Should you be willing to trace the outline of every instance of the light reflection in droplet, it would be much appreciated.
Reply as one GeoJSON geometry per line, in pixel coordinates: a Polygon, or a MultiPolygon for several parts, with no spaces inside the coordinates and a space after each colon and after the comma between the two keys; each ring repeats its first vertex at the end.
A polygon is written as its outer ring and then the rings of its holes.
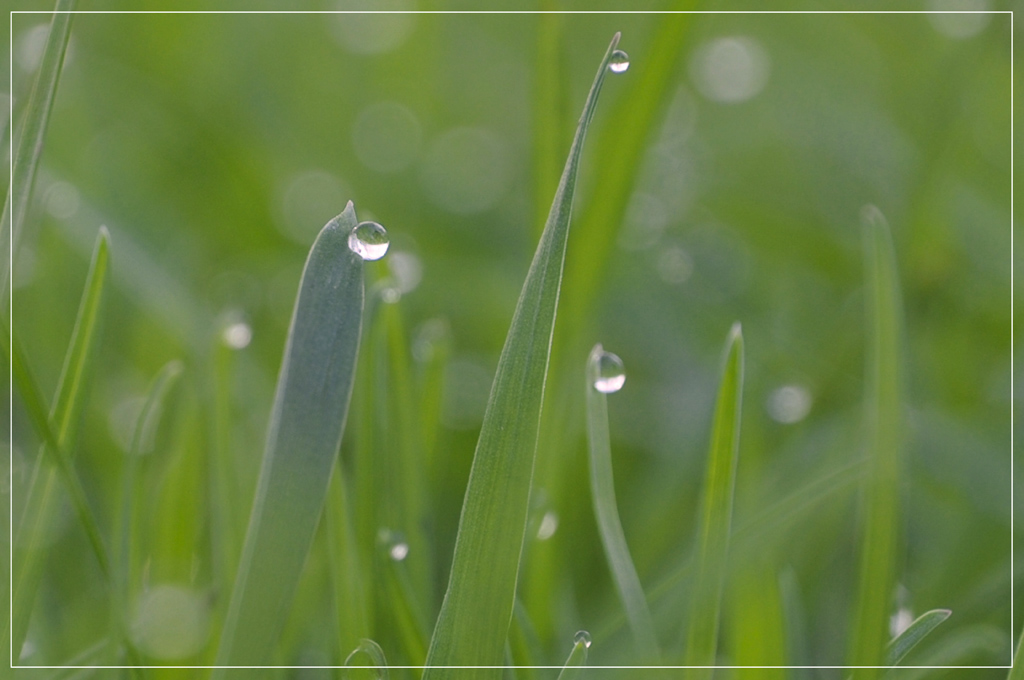
{"type": "Polygon", "coordinates": [[[626,379],[623,362],[617,355],[603,350],[601,345],[597,345],[591,354],[591,364],[590,369],[594,388],[598,391],[606,394],[616,392],[622,388],[626,379]]]}
{"type": "Polygon", "coordinates": [[[348,244],[351,250],[365,260],[378,260],[386,254],[390,242],[386,231],[383,226],[376,222],[370,221],[365,221],[358,224],[349,235],[348,244]]]}
{"type": "Polygon", "coordinates": [[[586,648],[590,647],[592,643],[592,639],[590,633],[585,630],[580,630],[575,634],[574,639],[574,644],[583,644],[586,648]]]}
{"type": "Polygon", "coordinates": [[[622,73],[628,70],[630,64],[628,54],[621,50],[614,50],[609,60],[608,67],[612,72],[617,74],[622,73]]]}

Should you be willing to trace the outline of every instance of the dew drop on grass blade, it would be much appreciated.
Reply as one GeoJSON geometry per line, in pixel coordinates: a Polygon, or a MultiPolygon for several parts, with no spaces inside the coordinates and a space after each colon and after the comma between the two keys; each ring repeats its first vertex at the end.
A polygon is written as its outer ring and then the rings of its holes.
{"type": "MultiPolygon", "coordinates": [[[[501,665],[512,614],[525,530],[543,394],[558,299],[575,184],[583,144],[607,70],[608,64],[621,36],[615,34],[599,67],[582,114],[546,225],[525,281],[497,368],[474,457],[461,514],[449,582],[428,651],[425,680],[448,678],[457,672],[436,667],[458,665],[501,665]]],[[[499,678],[501,669],[480,670],[480,677],[499,678]]]]}
{"type": "Polygon", "coordinates": [[[659,662],[660,654],[652,620],[637,572],[629,552],[616,505],[611,455],[607,405],[607,394],[619,390],[626,379],[621,360],[615,355],[604,351],[602,344],[597,344],[590,353],[586,373],[587,440],[588,444],[591,492],[594,513],[605,554],[620,598],[624,607],[642,664],[659,662]]]}
{"type": "MultiPolygon", "coordinates": [[[[0,242],[11,245],[10,253],[16,253],[30,201],[48,122],[61,73],[70,33],[70,27],[76,0],[58,0],[51,23],[31,94],[26,107],[12,161],[11,189],[6,198],[0,223],[0,242]]],[[[7,257],[0,257],[0,265],[0,291],[5,291],[8,282],[10,262],[7,257]]]]}
{"type": "MultiPolygon", "coordinates": [[[[304,269],[286,343],[269,424],[265,451],[253,508],[217,656],[217,666],[258,665],[269,660],[285,620],[324,505],[350,399],[361,326],[364,293],[363,258],[348,242],[358,222],[351,201],[342,213],[327,223],[313,244],[304,269]]],[[[374,236],[370,256],[377,254],[381,241],[374,236]]]]}
{"type": "MultiPolygon", "coordinates": [[[[880,211],[873,206],[866,206],[861,214],[865,253],[866,348],[865,429],[868,471],[864,480],[858,594],[851,636],[848,663],[852,666],[877,666],[882,664],[887,643],[891,596],[893,592],[900,521],[899,490],[903,441],[901,368],[900,364],[902,311],[896,261],[889,225],[880,211]]],[[[865,668],[854,671],[855,680],[877,678],[878,669],[865,668]]]]}
{"type": "Polygon", "coordinates": [[[590,633],[584,630],[580,630],[575,635],[571,652],[558,676],[558,680],[578,680],[582,675],[582,669],[586,664],[589,649],[591,645],[591,638],[590,633]]]}
{"type": "MultiPolygon", "coordinates": [[[[693,583],[684,666],[711,666],[715,664],[722,591],[726,570],[738,453],[744,365],[743,340],[740,326],[737,322],[731,329],[726,343],[722,377],[716,404],[701,503],[697,543],[697,574],[693,583]]],[[[696,679],[709,679],[714,671],[709,668],[690,669],[689,677],[696,679]]]]}

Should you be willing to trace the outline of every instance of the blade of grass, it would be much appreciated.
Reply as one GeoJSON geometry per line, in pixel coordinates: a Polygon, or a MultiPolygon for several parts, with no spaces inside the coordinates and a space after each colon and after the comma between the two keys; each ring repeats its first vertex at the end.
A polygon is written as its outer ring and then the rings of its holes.
{"type": "MultiPolygon", "coordinates": [[[[556,11],[548,11],[538,15],[538,36],[536,57],[534,109],[534,168],[536,221],[538,233],[542,232],[547,216],[547,198],[558,184],[560,169],[559,164],[564,153],[563,140],[563,122],[565,118],[562,85],[563,64],[561,51],[563,16],[556,11]]],[[[544,10],[556,10],[554,0],[545,0],[541,3],[544,10]]]]}
{"type": "MultiPolygon", "coordinates": [[[[344,212],[326,224],[313,244],[304,269],[290,327],[271,414],[264,457],[243,551],[217,655],[216,666],[257,665],[271,656],[292,599],[327,495],[331,472],[340,443],[351,394],[362,319],[363,295],[363,259],[349,248],[349,237],[358,222],[351,201],[344,212]]],[[[223,677],[223,669],[217,669],[213,677],[223,677]]]]}
{"type": "Polygon", "coordinates": [[[885,666],[895,666],[920,642],[951,615],[951,611],[947,609],[936,609],[927,612],[918,617],[911,625],[890,642],[886,651],[885,666]]]}
{"type": "Polygon", "coordinates": [[[355,666],[352,662],[356,655],[362,653],[369,657],[374,666],[369,667],[373,669],[376,674],[377,680],[388,680],[389,676],[386,658],[382,648],[374,641],[370,639],[362,639],[357,647],[346,657],[342,674],[342,678],[351,678],[350,668],[367,668],[367,666],[355,666]]]}
{"type": "Polygon", "coordinates": [[[328,555],[335,609],[335,622],[340,653],[357,645],[359,640],[369,635],[370,629],[365,591],[363,586],[362,573],[352,525],[344,479],[341,466],[336,465],[332,475],[325,516],[326,526],[329,538],[328,545],[328,555]]]}
{"type": "MultiPolygon", "coordinates": [[[[58,0],[49,30],[36,77],[25,111],[21,130],[14,153],[11,181],[11,189],[6,198],[0,223],[0,242],[11,244],[10,254],[15,254],[28,209],[40,158],[42,154],[46,129],[61,73],[70,33],[72,12],[77,0],[58,0]]],[[[6,291],[10,273],[10,261],[4,256],[0,271],[0,292],[6,291]]]]}
{"type": "Polygon", "coordinates": [[[558,680],[575,680],[582,676],[582,669],[585,666],[591,641],[590,635],[585,631],[579,631],[576,635],[571,652],[558,676],[558,680]]]}
{"type": "MultiPolygon", "coordinates": [[[[703,488],[697,541],[698,549],[697,574],[694,582],[685,654],[685,666],[711,666],[715,663],[722,592],[726,570],[739,443],[744,363],[743,342],[740,324],[736,322],[731,329],[726,344],[721,383],[715,409],[707,467],[703,488]]],[[[694,668],[688,675],[693,678],[710,678],[713,672],[711,668],[694,668]]]]}
{"type": "Polygon", "coordinates": [[[1021,651],[1024,646],[1024,631],[1022,631],[1021,638],[1018,640],[1012,663],[1012,667],[1008,675],[1008,680],[1024,680],[1024,652],[1021,651]]]}
{"type": "Polygon", "coordinates": [[[590,353],[586,373],[587,434],[590,468],[590,480],[593,508],[603,548],[636,643],[638,652],[645,663],[656,663],[661,656],[654,627],[641,584],[627,546],[617,509],[614,487],[606,394],[594,386],[600,375],[600,364],[604,351],[601,344],[597,344],[590,353]]]}
{"type": "MultiPolygon", "coordinates": [[[[65,357],[51,409],[49,422],[53,423],[56,436],[56,451],[73,452],[72,442],[79,412],[85,400],[85,385],[93,349],[97,341],[97,333],[109,259],[109,234],[102,226],[96,240],[82,298],[78,309],[70,343],[65,357]]],[[[38,458],[27,495],[24,515],[16,528],[13,539],[14,551],[12,555],[12,624],[5,623],[5,632],[10,632],[11,650],[20,650],[24,642],[42,570],[40,563],[45,551],[42,543],[56,508],[57,470],[42,467],[47,456],[41,454],[38,458]]]]}
{"type": "MultiPolygon", "coordinates": [[[[524,536],[545,380],[549,358],[577,172],[584,141],[607,70],[608,63],[620,37],[615,34],[601,63],[589,94],[545,229],[526,278],[499,362],[472,465],[461,515],[449,583],[427,654],[427,666],[472,665],[500,665],[512,613],[524,536]]],[[[428,667],[423,680],[451,677],[451,671],[428,667]]],[[[500,670],[481,671],[481,677],[500,677],[500,670]]]]}
{"type": "MultiPolygon", "coordinates": [[[[900,364],[900,327],[902,316],[896,260],[888,224],[879,209],[868,205],[862,212],[865,256],[866,341],[865,432],[869,470],[863,484],[863,532],[861,537],[858,594],[847,663],[852,666],[878,666],[883,662],[894,582],[900,519],[899,504],[899,480],[902,463],[902,408],[900,364]]],[[[878,669],[865,668],[854,671],[855,680],[878,678],[878,669]]]]}

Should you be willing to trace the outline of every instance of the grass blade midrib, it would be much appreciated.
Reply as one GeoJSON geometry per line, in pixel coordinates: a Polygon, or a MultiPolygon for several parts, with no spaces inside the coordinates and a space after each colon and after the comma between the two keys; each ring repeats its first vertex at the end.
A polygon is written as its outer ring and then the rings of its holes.
{"type": "MultiPolygon", "coordinates": [[[[472,665],[500,665],[506,646],[507,633],[512,614],[522,549],[544,387],[552,339],[576,177],[587,128],[592,119],[609,60],[620,36],[614,35],[591,87],[548,220],[526,279],[497,368],[465,494],[449,582],[427,656],[427,666],[472,665]],[[488,569],[479,569],[479,560],[488,559],[488,569]]],[[[423,680],[450,677],[445,670],[427,668],[423,680]]]]}

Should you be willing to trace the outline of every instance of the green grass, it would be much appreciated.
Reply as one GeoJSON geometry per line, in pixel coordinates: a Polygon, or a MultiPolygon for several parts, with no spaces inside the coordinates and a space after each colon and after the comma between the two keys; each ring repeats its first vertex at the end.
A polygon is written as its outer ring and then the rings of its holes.
{"type": "MultiPolygon", "coordinates": [[[[14,242],[12,335],[4,337],[14,385],[10,479],[14,516],[13,662],[51,666],[138,663],[134,678],[221,677],[229,672],[154,668],[162,665],[267,664],[260,677],[634,678],[643,663],[914,666],[855,672],[888,680],[940,677],[922,665],[1000,665],[1011,655],[1006,454],[1009,385],[1006,298],[1008,16],[994,16],[972,37],[954,37],[927,15],[564,14],[529,15],[75,15],[24,15],[12,16],[13,184],[2,221],[14,242]],[[315,235],[350,200],[389,229],[392,250],[379,262],[362,262],[347,246],[357,220],[352,205],[315,235]],[[598,339],[628,359],[629,387],[608,403],[583,355],[598,339]],[[600,51],[621,30],[631,67],[615,76],[606,67],[619,33],[593,75],[600,51]],[[728,81],[748,64],[765,68],[764,81],[728,81]],[[860,241],[855,212],[867,200],[883,208],[866,212],[860,241]],[[891,640],[894,613],[914,624],[891,640]]],[[[823,672],[797,668],[726,670],[663,671],[666,677],[810,678],[823,672]]],[[[111,670],[51,668],[41,678],[106,677],[111,670]]],[[[981,669],[971,677],[1001,679],[1006,670],[981,669]]],[[[715,9],[680,0],[665,9],[715,9]]]]}

